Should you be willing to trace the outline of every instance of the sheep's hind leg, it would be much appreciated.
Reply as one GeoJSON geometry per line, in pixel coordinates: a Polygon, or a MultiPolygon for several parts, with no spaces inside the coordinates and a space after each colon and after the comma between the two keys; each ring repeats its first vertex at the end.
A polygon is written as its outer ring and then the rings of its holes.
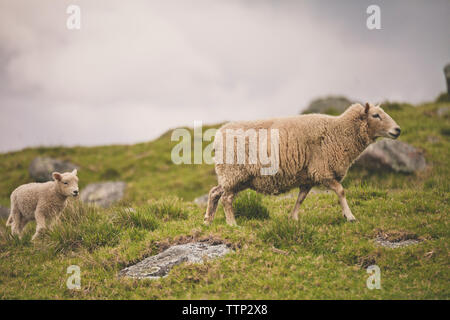
{"type": "Polygon", "coordinates": [[[349,221],[352,222],[356,221],[356,219],[353,215],[349,207],[345,196],[345,192],[344,189],[340,183],[336,181],[333,181],[327,186],[331,189],[336,193],[339,199],[340,204],[342,208],[344,217],[349,221]]]}
{"type": "Polygon", "coordinates": [[[10,225],[12,234],[17,235],[21,238],[24,227],[25,226],[27,222],[26,223],[25,219],[17,208],[13,205],[11,207],[10,217],[8,218],[7,225],[10,225]]]}
{"type": "Polygon", "coordinates": [[[300,186],[300,189],[296,203],[290,216],[293,220],[298,220],[298,214],[300,207],[302,203],[305,199],[311,189],[311,187],[309,186],[300,186]]]}
{"type": "Polygon", "coordinates": [[[232,206],[233,201],[235,194],[231,192],[225,192],[221,198],[225,213],[226,217],[226,221],[228,225],[232,226],[236,226],[237,224],[235,220],[235,218],[232,206]]]}
{"type": "Polygon", "coordinates": [[[25,226],[28,222],[29,221],[24,218],[26,217],[23,217],[20,213],[20,218],[19,223],[17,229],[18,227],[18,230],[20,238],[22,238],[23,232],[25,226]]]}
{"type": "Polygon", "coordinates": [[[221,186],[218,186],[214,187],[210,190],[208,198],[208,202],[206,212],[204,218],[204,223],[208,225],[211,223],[214,218],[217,209],[218,203],[218,202],[220,198],[224,192],[223,188],[221,186]]]}
{"type": "Polygon", "coordinates": [[[36,229],[35,233],[32,238],[33,241],[39,236],[46,227],[46,223],[44,214],[41,212],[37,211],[35,214],[36,222],[36,229]]]}

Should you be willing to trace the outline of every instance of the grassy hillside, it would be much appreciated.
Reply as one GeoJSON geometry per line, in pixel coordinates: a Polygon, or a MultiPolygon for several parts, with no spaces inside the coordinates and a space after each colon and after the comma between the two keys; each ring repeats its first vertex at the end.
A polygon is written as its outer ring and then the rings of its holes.
{"type": "MultiPolygon", "coordinates": [[[[117,145],[94,147],[79,147],[67,148],[63,147],[43,148],[30,148],[20,151],[0,155],[1,166],[0,171],[0,204],[9,206],[9,195],[18,185],[32,181],[28,173],[29,164],[36,156],[48,156],[70,161],[79,166],[80,190],[89,183],[112,180],[121,180],[127,182],[128,188],[124,202],[136,204],[142,204],[151,199],[159,198],[164,195],[171,194],[190,201],[202,192],[206,192],[215,180],[215,174],[213,166],[199,165],[173,165],[171,158],[171,150],[178,142],[171,142],[171,135],[172,131],[168,131],[159,138],[151,142],[132,145],[117,145]]],[[[212,127],[205,125],[204,131],[212,127]]],[[[204,146],[208,145],[205,141],[204,146]]]]}
{"type": "Polygon", "coordinates": [[[344,182],[350,207],[357,218],[358,223],[345,223],[335,194],[318,193],[309,195],[302,206],[299,222],[291,222],[287,217],[295,201],[296,190],[285,196],[263,196],[250,192],[243,193],[235,203],[239,227],[232,228],[226,225],[221,207],[213,224],[208,227],[202,224],[204,209],[190,202],[216,184],[213,165],[173,165],[169,153],[176,143],[170,142],[170,132],[151,142],[128,146],[57,148],[36,148],[0,155],[0,204],[9,206],[9,195],[16,186],[30,181],[27,170],[32,159],[37,156],[50,156],[69,160],[80,166],[80,188],[91,182],[106,180],[122,180],[128,183],[125,199],[115,207],[105,210],[74,203],[65,211],[60,221],[36,243],[31,242],[34,224],[28,225],[23,239],[13,238],[0,220],[0,298],[47,298],[180,299],[227,298],[308,299],[312,298],[339,299],[378,299],[385,298],[418,299],[450,299],[449,249],[450,169],[450,117],[438,115],[437,110],[450,104],[446,101],[415,106],[394,103],[386,104],[385,109],[402,127],[402,140],[424,150],[428,168],[419,174],[406,175],[389,172],[377,173],[352,168],[344,182]],[[160,252],[169,244],[209,238],[229,243],[235,251],[221,259],[198,265],[181,265],[174,268],[168,277],[160,280],[130,280],[116,277],[119,270],[148,256],[160,252]],[[396,250],[377,246],[372,240],[379,234],[423,240],[418,244],[396,250]],[[369,290],[366,286],[366,266],[377,264],[381,270],[381,290],[369,290]],[[77,264],[81,269],[81,290],[68,290],[66,268],[77,264]],[[125,207],[134,207],[136,212],[126,211],[125,207]]]}

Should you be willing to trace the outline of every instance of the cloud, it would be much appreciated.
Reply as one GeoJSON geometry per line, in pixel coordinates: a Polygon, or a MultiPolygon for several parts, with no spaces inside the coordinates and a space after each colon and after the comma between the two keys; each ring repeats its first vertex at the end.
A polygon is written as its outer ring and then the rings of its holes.
{"type": "Polygon", "coordinates": [[[151,139],[172,127],[192,124],[195,119],[208,123],[296,114],[315,97],[330,94],[343,94],[352,98],[373,101],[389,99],[417,102],[432,99],[444,89],[442,70],[450,51],[446,31],[450,25],[446,16],[449,6],[446,2],[438,2],[433,6],[405,1],[395,2],[382,2],[382,31],[369,31],[365,26],[365,2],[348,1],[338,6],[334,2],[262,1],[132,1],[9,1],[0,3],[0,102],[0,152],[32,145],[129,143],[151,139]],[[78,32],[66,29],[66,7],[74,2],[81,7],[82,27],[78,32]],[[422,19],[411,18],[420,14],[422,19]]]}

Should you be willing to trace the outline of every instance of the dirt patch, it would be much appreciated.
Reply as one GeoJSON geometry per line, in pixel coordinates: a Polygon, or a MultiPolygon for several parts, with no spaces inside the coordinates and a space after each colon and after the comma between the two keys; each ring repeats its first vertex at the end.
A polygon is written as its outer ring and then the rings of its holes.
{"type": "Polygon", "coordinates": [[[232,250],[236,250],[242,246],[239,244],[233,243],[227,240],[221,238],[215,235],[205,235],[201,236],[199,231],[194,230],[192,235],[179,235],[172,239],[168,239],[157,242],[156,245],[158,253],[163,251],[174,245],[186,244],[193,242],[201,242],[206,243],[210,245],[214,245],[223,244],[232,250]]]}
{"type": "Polygon", "coordinates": [[[380,256],[380,253],[378,252],[374,253],[372,253],[368,255],[361,257],[358,260],[358,266],[364,269],[372,265],[375,265],[377,260],[380,256]]]}

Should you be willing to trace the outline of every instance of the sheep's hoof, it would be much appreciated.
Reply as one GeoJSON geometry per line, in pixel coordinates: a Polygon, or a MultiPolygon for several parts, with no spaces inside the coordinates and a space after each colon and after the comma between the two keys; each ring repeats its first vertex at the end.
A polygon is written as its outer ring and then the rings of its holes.
{"type": "Polygon", "coordinates": [[[346,221],[351,222],[355,222],[358,220],[354,217],[350,217],[346,219],[348,220],[346,221]]]}

